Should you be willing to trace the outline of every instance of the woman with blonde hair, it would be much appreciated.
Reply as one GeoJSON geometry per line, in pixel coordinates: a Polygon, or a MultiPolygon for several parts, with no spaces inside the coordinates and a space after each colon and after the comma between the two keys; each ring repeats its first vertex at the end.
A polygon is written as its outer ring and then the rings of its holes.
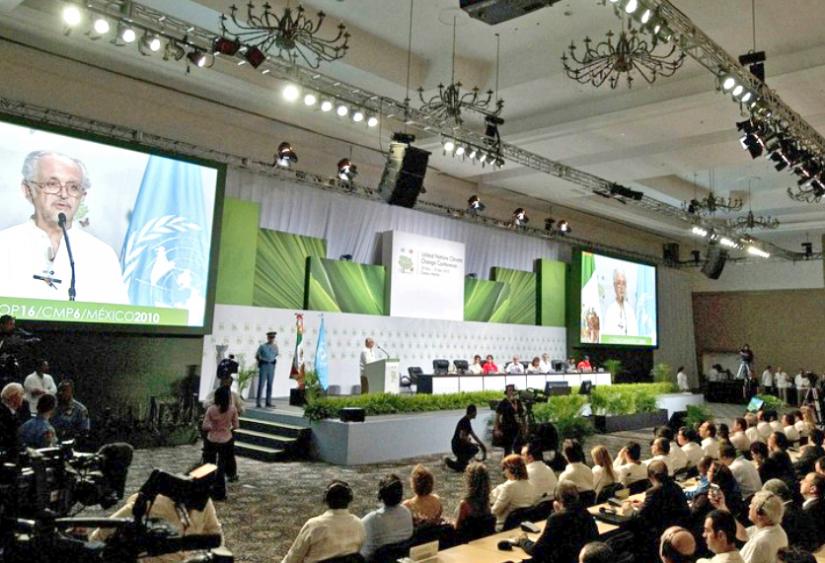
{"type": "Polygon", "coordinates": [[[424,524],[435,524],[440,523],[443,508],[439,497],[432,492],[434,487],[434,477],[432,472],[423,465],[419,464],[412,469],[410,477],[410,485],[414,493],[413,497],[404,501],[403,505],[409,509],[412,514],[414,525],[418,526],[424,524]]]}
{"type": "Polygon", "coordinates": [[[592,469],[594,487],[597,497],[604,488],[617,482],[617,477],[613,468],[613,461],[606,447],[599,445],[590,450],[594,465],[592,469]]]}
{"type": "Polygon", "coordinates": [[[795,427],[799,433],[800,437],[807,439],[810,435],[811,431],[816,427],[816,422],[812,408],[808,405],[803,405],[800,410],[795,412],[795,427]]]}
{"type": "Polygon", "coordinates": [[[519,454],[510,454],[502,460],[501,465],[506,481],[495,488],[491,494],[492,507],[491,511],[497,518],[497,528],[501,528],[510,513],[519,508],[531,507],[535,499],[535,489],[529,481],[525,462],[519,454]]]}

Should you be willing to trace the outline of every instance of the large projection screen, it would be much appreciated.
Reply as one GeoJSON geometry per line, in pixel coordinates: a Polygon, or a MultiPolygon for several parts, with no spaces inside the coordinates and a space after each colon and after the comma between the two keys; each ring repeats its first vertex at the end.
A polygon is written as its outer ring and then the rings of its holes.
{"type": "Polygon", "coordinates": [[[201,334],[211,328],[217,243],[217,225],[225,175],[225,166],[157,153],[92,136],[0,116],[0,272],[0,315],[9,314],[26,321],[92,326],[140,331],[201,334]]]}
{"type": "Polygon", "coordinates": [[[575,264],[579,298],[577,335],[580,344],[585,345],[652,347],[658,346],[656,275],[656,266],[590,252],[583,250],[575,264]]]}

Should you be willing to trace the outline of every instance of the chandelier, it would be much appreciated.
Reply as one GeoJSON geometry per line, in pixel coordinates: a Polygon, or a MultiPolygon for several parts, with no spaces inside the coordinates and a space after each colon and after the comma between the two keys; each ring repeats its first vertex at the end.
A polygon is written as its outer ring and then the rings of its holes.
{"type": "Polygon", "coordinates": [[[589,36],[584,39],[584,55],[578,56],[575,42],[571,42],[567,53],[563,53],[561,60],[567,76],[583,84],[589,83],[598,88],[607,81],[612,90],[616,88],[624,75],[628,88],[632,87],[635,73],[640,75],[646,82],[652,84],[659,76],[670,77],[683,65],[685,57],[683,51],[675,56],[676,46],[672,43],[668,51],[666,47],[656,54],[657,42],[650,43],[633,28],[632,23],[628,21],[627,30],[622,30],[616,42],[612,41],[616,34],[610,29],[606,34],[606,39],[594,45],[589,36]]]}
{"type": "Polygon", "coordinates": [[[331,62],[345,56],[350,36],[342,22],[337,27],[337,35],[328,39],[317,37],[326,17],[324,11],[319,11],[314,21],[305,15],[305,9],[300,4],[293,10],[288,4],[280,17],[272,11],[272,6],[266,1],[259,10],[251,0],[246,7],[246,22],[238,19],[238,9],[234,4],[230,8],[229,17],[222,13],[220,17],[221,30],[224,37],[231,35],[235,37],[237,42],[245,46],[245,58],[255,67],[262,63],[268,54],[284,58],[295,64],[300,60],[310,67],[317,69],[322,61],[331,62]],[[236,30],[228,30],[227,23],[230,18],[236,30]]]}
{"type": "Polygon", "coordinates": [[[712,215],[718,211],[733,212],[741,210],[743,206],[742,199],[729,197],[728,198],[717,196],[711,191],[706,197],[700,200],[695,198],[687,202],[683,202],[682,207],[689,215],[712,215]]]}
{"type": "Polygon", "coordinates": [[[759,216],[755,216],[751,209],[746,215],[729,221],[728,226],[732,229],[739,230],[766,229],[776,229],[780,224],[778,219],[769,216],[765,217],[759,216]]]}
{"type": "MultiPolygon", "coordinates": [[[[456,127],[463,125],[462,112],[468,110],[476,112],[488,117],[497,117],[503,109],[503,100],[497,98],[492,108],[490,107],[494,94],[493,90],[489,90],[484,93],[477,87],[462,91],[462,83],[455,80],[456,34],[456,19],[454,16],[453,22],[451,81],[447,86],[440,82],[438,86],[438,93],[427,100],[424,96],[423,86],[418,88],[419,97],[423,105],[419,109],[443,121],[452,121],[456,127]]],[[[498,73],[498,59],[497,61],[497,75],[498,73]]]]}

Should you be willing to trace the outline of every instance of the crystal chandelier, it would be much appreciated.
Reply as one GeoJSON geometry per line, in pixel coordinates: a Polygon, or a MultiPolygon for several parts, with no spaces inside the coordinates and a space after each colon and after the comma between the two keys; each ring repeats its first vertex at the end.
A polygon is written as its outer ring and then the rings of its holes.
{"type": "Polygon", "coordinates": [[[456,19],[454,16],[453,25],[451,81],[446,87],[442,82],[438,86],[438,93],[427,100],[424,96],[423,86],[418,88],[419,97],[423,105],[420,109],[444,121],[451,121],[457,126],[463,125],[462,112],[468,110],[476,112],[488,117],[496,117],[501,113],[504,103],[502,99],[496,99],[492,108],[490,107],[494,93],[492,89],[482,94],[479,88],[475,87],[468,91],[462,91],[462,83],[455,80],[456,32],[456,19]]]}
{"type": "Polygon", "coordinates": [[[748,195],[749,211],[745,216],[739,217],[728,221],[728,225],[731,229],[743,231],[747,231],[755,229],[774,229],[778,227],[779,223],[778,219],[768,216],[755,216],[752,210],[751,203],[751,180],[754,178],[748,178],[748,195]]]}
{"type": "Polygon", "coordinates": [[[636,74],[640,75],[646,82],[652,84],[659,76],[670,77],[683,65],[685,54],[681,52],[675,56],[676,46],[672,43],[668,51],[666,46],[660,54],[656,53],[657,44],[655,40],[651,43],[643,36],[639,35],[629,20],[626,30],[622,30],[617,41],[613,41],[615,35],[611,30],[607,32],[606,39],[594,45],[590,37],[584,39],[584,55],[578,56],[575,42],[571,42],[567,53],[563,53],[561,60],[567,76],[583,84],[589,83],[597,87],[607,82],[612,89],[616,88],[624,75],[629,89],[636,74]]]}
{"type": "MultiPolygon", "coordinates": [[[[689,215],[712,215],[718,212],[733,212],[740,211],[743,207],[744,203],[741,198],[727,197],[727,198],[718,196],[714,193],[715,177],[715,170],[708,170],[708,179],[709,193],[705,198],[699,199],[696,196],[692,199],[682,204],[682,209],[689,215]]],[[[694,185],[696,185],[696,175],[694,175],[694,185]]]]}
{"type": "Polygon", "coordinates": [[[285,58],[295,65],[301,59],[309,67],[317,69],[322,61],[330,62],[344,57],[348,48],[349,34],[346,30],[346,26],[341,22],[337,27],[337,35],[328,39],[317,37],[326,17],[324,11],[319,11],[316,18],[312,20],[305,15],[305,9],[300,4],[294,9],[287,5],[280,17],[272,12],[272,6],[266,1],[259,10],[251,0],[246,7],[246,22],[238,19],[238,9],[234,4],[230,8],[229,17],[222,13],[220,17],[221,30],[224,37],[234,36],[237,42],[245,46],[245,57],[255,68],[269,55],[285,58]],[[228,19],[232,21],[236,29],[232,30],[227,28],[228,19]]]}

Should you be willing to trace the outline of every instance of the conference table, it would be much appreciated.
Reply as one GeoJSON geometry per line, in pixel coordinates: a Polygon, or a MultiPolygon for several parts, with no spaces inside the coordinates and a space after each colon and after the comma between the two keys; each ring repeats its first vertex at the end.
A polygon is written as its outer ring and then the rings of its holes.
{"type": "Polygon", "coordinates": [[[572,389],[579,389],[582,382],[588,381],[595,386],[611,385],[612,377],[609,372],[593,372],[589,373],[569,372],[557,372],[559,373],[536,374],[426,374],[418,375],[416,385],[417,393],[428,394],[441,394],[463,392],[496,390],[503,392],[507,385],[513,384],[520,390],[531,388],[544,390],[547,383],[562,385],[566,384],[572,389]]]}

